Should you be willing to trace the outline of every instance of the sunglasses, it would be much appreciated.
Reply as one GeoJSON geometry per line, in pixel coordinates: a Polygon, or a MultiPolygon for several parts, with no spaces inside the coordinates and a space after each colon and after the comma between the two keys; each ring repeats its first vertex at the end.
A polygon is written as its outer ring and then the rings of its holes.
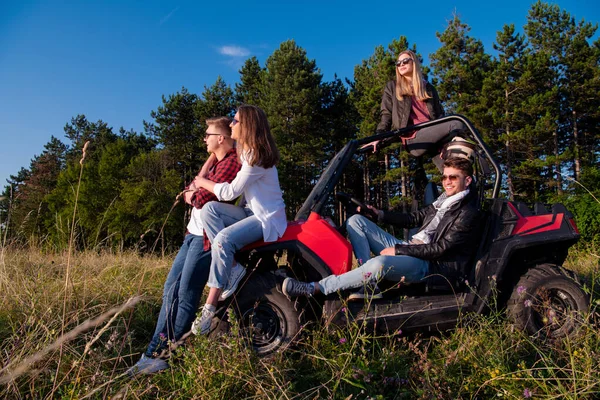
{"type": "Polygon", "coordinates": [[[396,61],[395,64],[397,67],[412,63],[414,61],[410,58],[404,58],[404,59],[396,61]]]}
{"type": "Polygon", "coordinates": [[[208,139],[209,136],[214,136],[212,135],[218,136],[222,136],[221,134],[207,133],[205,133],[204,138],[207,139],[208,139]]]}
{"type": "Polygon", "coordinates": [[[447,181],[445,180],[450,180],[450,182],[455,182],[459,180],[459,179],[463,177],[460,175],[443,175],[442,178],[442,182],[447,181]]]}
{"type": "Polygon", "coordinates": [[[233,117],[231,124],[233,126],[237,125],[239,122],[239,120],[238,120],[234,118],[233,117]]]}

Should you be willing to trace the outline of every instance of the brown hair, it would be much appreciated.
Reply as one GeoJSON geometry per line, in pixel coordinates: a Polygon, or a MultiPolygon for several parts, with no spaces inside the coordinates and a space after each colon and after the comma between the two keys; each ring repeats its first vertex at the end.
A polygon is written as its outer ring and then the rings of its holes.
{"type": "Polygon", "coordinates": [[[453,168],[457,169],[463,172],[467,176],[472,176],[474,171],[473,170],[473,166],[471,162],[467,159],[463,158],[454,157],[448,159],[444,161],[443,165],[444,167],[453,168]]]}
{"type": "Polygon", "coordinates": [[[220,117],[215,117],[207,119],[205,122],[207,126],[214,125],[217,130],[223,135],[229,138],[231,137],[231,129],[230,125],[233,120],[229,117],[224,116],[220,117]]]}
{"type": "Polygon", "coordinates": [[[251,105],[241,105],[238,109],[240,128],[240,134],[237,140],[238,144],[237,148],[240,155],[240,152],[247,152],[247,161],[250,166],[257,165],[264,168],[270,168],[276,165],[280,160],[280,155],[270,130],[269,124],[265,113],[261,108],[251,105]]]}
{"type": "Polygon", "coordinates": [[[398,59],[399,59],[401,55],[406,54],[412,59],[413,63],[412,79],[409,81],[399,73],[398,67],[396,67],[396,96],[398,100],[402,100],[404,96],[413,96],[422,101],[431,98],[427,93],[425,89],[425,82],[421,70],[421,66],[418,58],[415,53],[409,50],[405,50],[399,54],[398,59]]]}

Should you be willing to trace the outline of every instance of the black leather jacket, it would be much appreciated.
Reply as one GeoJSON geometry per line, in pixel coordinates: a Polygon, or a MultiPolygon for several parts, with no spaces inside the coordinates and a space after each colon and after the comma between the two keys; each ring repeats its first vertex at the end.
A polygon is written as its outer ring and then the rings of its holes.
{"type": "MultiPolygon", "coordinates": [[[[412,96],[404,96],[401,101],[397,99],[395,92],[395,80],[387,82],[382,98],[381,107],[381,120],[377,127],[377,131],[384,131],[400,129],[406,127],[408,123],[412,106],[412,96]]],[[[429,112],[431,121],[444,116],[444,110],[440,102],[439,96],[436,90],[431,84],[427,82],[425,90],[432,97],[424,101],[429,112]]]]}
{"type": "MultiPolygon", "coordinates": [[[[479,231],[480,213],[476,206],[476,191],[472,188],[468,195],[455,204],[445,213],[432,238],[431,243],[419,245],[397,244],[395,250],[396,255],[406,255],[430,261],[430,274],[438,273],[448,277],[458,277],[467,275],[469,263],[477,249],[476,239],[479,231]]],[[[384,212],[383,217],[383,222],[407,228],[419,226],[423,229],[434,218],[436,211],[434,207],[431,205],[412,213],[384,212]]]]}

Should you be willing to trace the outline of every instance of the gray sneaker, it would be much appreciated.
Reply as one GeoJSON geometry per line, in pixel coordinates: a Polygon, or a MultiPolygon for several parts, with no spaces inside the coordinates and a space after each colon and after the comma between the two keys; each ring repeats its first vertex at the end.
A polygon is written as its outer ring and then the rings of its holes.
{"type": "Polygon", "coordinates": [[[221,293],[219,299],[221,301],[226,299],[230,296],[236,291],[241,279],[245,276],[246,272],[246,268],[237,263],[232,269],[227,284],[221,293]]]}
{"type": "Polygon", "coordinates": [[[192,324],[191,330],[194,335],[205,335],[209,333],[211,326],[212,319],[216,313],[208,309],[206,304],[202,309],[201,316],[196,318],[192,324]]]}
{"type": "Polygon", "coordinates": [[[167,361],[157,358],[153,358],[149,357],[144,354],[137,363],[126,371],[126,374],[131,378],[138,375],[153,374],[158,372],[169,368],[167,361]]]}
{"type": "Polygon", "coordinates": [[[286,278],[283,282],[282,286],[282,290],[285,295],[289,297],[306,296],[311,297],[314,293],[314,286],[310,283],[301,282],[296,280],[292,278],[286,278]]]}
{"type": "Polygon", "coordinates": [[[357,291],[349,295],[348,300],[359,300],[364,299],[371,300],[382,299],[383,297],[382,293],[376,284],[366,284],[357,291]]]}

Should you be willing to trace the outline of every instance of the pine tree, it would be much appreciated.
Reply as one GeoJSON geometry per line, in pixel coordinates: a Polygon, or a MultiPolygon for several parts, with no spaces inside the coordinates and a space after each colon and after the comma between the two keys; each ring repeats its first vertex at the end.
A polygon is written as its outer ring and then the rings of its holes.
{"type": "Polygon", "coordinates": [[[258,59],[254,56],[246,60],[239,72],[240,74],[240,82],[235,84],[235,98],[238,104],[249,104],[261,107],[262,98],[263,96],[261,92],[263,86],[262,81],[264,72],[259,63],[258,59]]]}
{"type": "Polygon", "coordinates": [[[179,174],[182,189],[185,182],[189,182],[197,174],[198,162],[197,155],[202,154],[203,136],[202,122],[198,118],[196,109],[199,99],[197,95],[189,93],[186,88],[182,88],[180,92],[171,95],[167,98],[162,97],[162,105],[150,114],[154,122],[144,121],[144,130],[151,138],[155,138],[164,148],[171,159],[174,167],[179,174]]]}
{"type": "Polygon", "coordinates": [[[300,207],[316,181],[316,177],[320,170],[325,155],[323,150],[326,140],[316,117],[320,112],[320,101],[322,97],[321,76],[314,60],[309,60],[304,49],[298,46],[292,39],[281,44],[266,61],[262,91],[264,95],[262,106],[266,113],[282,159],[278,169],[280,176],[289,178],[280,181],[288,211],[295,213],[300,207]]]}
{"type": "Polygon", "coordinates": [[[480,124],[475,115],[471,113],[471,109],[477,106],[482,89],[483,82],[490,69],[490,56],[484,52],[484,47],[481,41],[469,36],[470,27],[461,21],[455,13],[443,33],[435,33],[442,45],[439,49],[430,55],[431,65],[434,77],[434,84],[446,109],[446,113],[454,113],[463,114],[473,119],[476,126],[480,124]]]}

